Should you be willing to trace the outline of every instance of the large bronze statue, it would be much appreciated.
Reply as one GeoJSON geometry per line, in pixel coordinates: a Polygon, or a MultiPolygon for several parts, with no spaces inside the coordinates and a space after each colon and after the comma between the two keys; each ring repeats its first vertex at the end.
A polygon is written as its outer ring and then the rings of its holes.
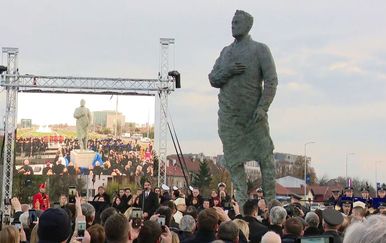
{"type": "Polygon", "coordinates": [[[235,39],[233,43],[223,49],[209,76],[210,84],[216,88],[221,88],[219,93],[218,130],[223,145],[224,159],[223,163],[231,173],[232,181],[236,190],[236,198],[242,206],[247,199],[247,180],[244,166],[247,161],[258,161],[261,169],[263,186],[266,200],[275,199],[275,166],[273,156],[274,146],[270,136],[267,113],[275,95],[278,82],[274,61],[269,49],[265,44],[254,41],[248,34],[253,24],[253,16],[243,11],[237,10],[232,21],[232,34],[235,39]]]}
{"type": "Polygon", "coordinates": [[[88,108],[85,107],[85,100],[82,99],[80,102],[80,107],[76,108],[74,114],[74,118],[76,118],[76,126],[77,136],[81,151],[88,148],[87,147],[88,135],[88,130],[91,124],[92,118],[91,119],[91,114],[88,108]]]}

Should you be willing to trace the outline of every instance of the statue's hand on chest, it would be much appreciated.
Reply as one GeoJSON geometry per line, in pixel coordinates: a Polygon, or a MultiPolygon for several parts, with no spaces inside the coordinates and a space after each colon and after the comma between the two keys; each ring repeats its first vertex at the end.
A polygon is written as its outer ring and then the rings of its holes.
{"type": "Polygon", "coordinates": [[[224,65],[231,76],[243,74],[246,70],[251,62],[252,62],[252,58],[253,58],[251,54],[248,50],[248,48],[231,48],[227,53],[224,59],[224,65]]]}

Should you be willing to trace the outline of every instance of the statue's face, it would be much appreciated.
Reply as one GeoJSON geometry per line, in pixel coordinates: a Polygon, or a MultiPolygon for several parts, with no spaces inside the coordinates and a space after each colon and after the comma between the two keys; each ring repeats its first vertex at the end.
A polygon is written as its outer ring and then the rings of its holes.
{"type": "Polygon", "coordinates": [[[236,15],[233,17],[232,24],[232,36],[235,38],[247,35],[250,29],[250,25],[249,27],[248,24],[245,18],[241,15],[236,15]]]}
{"type": "Polygon", "coordinates": [[[82,99],[80,102],[81,107],[82,106],[85,106],[85,102],[86,104],[85,100],[82,99]]]}

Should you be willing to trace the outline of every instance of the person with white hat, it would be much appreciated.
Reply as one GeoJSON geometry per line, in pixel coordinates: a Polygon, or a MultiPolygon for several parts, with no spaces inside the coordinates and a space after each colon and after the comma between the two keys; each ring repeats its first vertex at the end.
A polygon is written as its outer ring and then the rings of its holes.
{"type": "Polygon", "coordinates": [[[173,186],[172,191],[172,200],[175,200],[180,197],[180,192],[178,188],[179,187],[173,186]]]}
{"type": "Polygon", "coordinates": [[[179,225],[183,216],[183,214],[186,210],[186,203],[184,198],[176,198],[178,199],[174,200],[174,204],[176,205],[177,210],[175,214],[173,216],[175,222],[179,225]]]}
{"type": "Polygon", "coordinates": [[[162,184],[161,186],[162,192],[163,190],[160,203],[163,204],[166,202],[169,202],[171,199],[169,192],[170,188],[166,184],[162,184]]]}
{"type": "Polygon", "coordinates": [[[362,222],[365,220],[366,214],[366,205],[364,202],[360,201],[357,201],[353,203],[352,215],[351,220],[352,224],[355,220],[355,222],[362,222]]]}

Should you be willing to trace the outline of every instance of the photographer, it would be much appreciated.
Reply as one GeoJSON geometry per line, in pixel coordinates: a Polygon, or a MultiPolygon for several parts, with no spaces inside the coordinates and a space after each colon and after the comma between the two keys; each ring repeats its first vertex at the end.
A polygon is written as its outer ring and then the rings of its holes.
{"type": "Polygon", "coordinates": [[[218,185],[218,195],[220,199],[221,206],[224,208],[226,208],[230,207],[229,203],[231,202],[231,198],[226,192],[226,184],[222,182],[221,181],[218,185]]]}

